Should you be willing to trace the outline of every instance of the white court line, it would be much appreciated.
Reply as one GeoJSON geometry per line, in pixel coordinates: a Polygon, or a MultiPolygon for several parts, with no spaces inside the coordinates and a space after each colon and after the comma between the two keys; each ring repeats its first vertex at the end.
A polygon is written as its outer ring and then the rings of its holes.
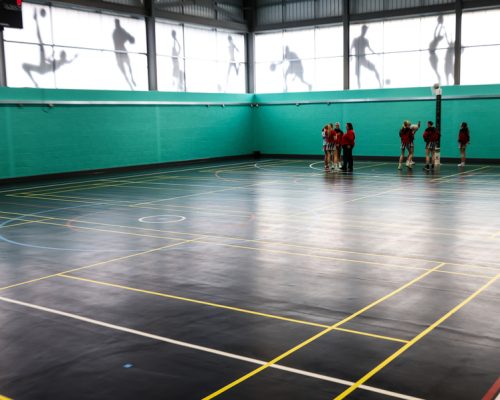
{"type": "Polygon", "coordinates": [[[489,166],[486,166],[482,167],[466,171],[462,171],[462,172],[450,175],[445,176],[438,178],[432,179],[431,182],[433,182],[441,180],[446,179],[457,176],[465,175],[472,172],[481,170],[485,169],[490,168],[489,166]]]}
{"type": "MultiPolygon", "coordinates": [[[[117,325],[112,324],[97,320],[62,311],[16,300],[4,297],[0,297],[0,301],[14,304],[54,314],[100,326],[115,330],[120,331],[147,338],[213,354],[246,362],[259,365],[264,365],[268,362],[260,360],[222,351],[177,340],[117,325]]],[[[347,386],[351,386],[355,383],[345,380],[331,377],[306,371],[288,367],[277,364],[274,364],[269,367],[293,373],[318,379],[332,382],[347,386]]],[[[407,400],[424,400],[422,399],[362,384],[359,388],[397,398],[407,400]]]]}
{"type": "Polygon", "coordinates": [[[255,187],[268,184],[274,182],[259,182],[248,185],[230,187],[218,190],[203,192],[193,193],[188,195],[184,195],[173,197],[156,200],[151,201],[147,202],[143,202],[137,203],[130,205],[130,207],[136,207],[164,202],[183,198],[200,196],[228,191],[245,189],[249,189],[255,187]]]}
{"type": "MultiPolygon", "coordinates": [[[[205,167],[190,168],[178,170],[170,170],[151,173],[131,175],[125,178],[130,178],[166,174],[192,171],[201,170],[209,168],[224,168],[225,166],[246,165],[253,166],[254,162],[247,161],[249,162],[234,163],[230,164],[203,166],[205,167]]],[[[11,189],[0,191],[0,194],[5,193],[13,192],[21,190],[25,191],[34,189],[54,187],[87,183],[100,182],[108,178],[101,177],[101,178],[82,181],[76,183],[75,181],[68,182],[49,185],[41,185],[32,187],[11,189]]],[[[111,172],[110,170],[109,174],[116,174],[116,172],[111,172]]],[[[123,178],[117,178],[120,179],[125,179],[123,178]]]]}
{"type": "MultiPolygon", "coordinates": [[[[370,164],[372,165],[367,165],[359,167],[356,168],[356,171],[362,169],[370,168],[382,165],[390,164],[387,162],[379,162],[381,163],[370,164]]],[[[315,162],[310,164],[309,167],[310,168],[314,170],[323,171],[324,171],[324,168],[320,168],[314,167],[314,165],[319,164],[324,164],[324,161],[318,161],[320,162],[315,162]]]]}

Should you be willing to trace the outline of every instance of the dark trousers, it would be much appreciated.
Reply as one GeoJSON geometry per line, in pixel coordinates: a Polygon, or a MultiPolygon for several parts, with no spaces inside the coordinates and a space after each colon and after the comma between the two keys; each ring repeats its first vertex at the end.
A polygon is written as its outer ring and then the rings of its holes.
{"type": "Polygon", "coordinates": [[[343,170],[353,170],[353,165],[352,146],[348,146],[344,145],[342,146],[343,150],[343,170]]]}

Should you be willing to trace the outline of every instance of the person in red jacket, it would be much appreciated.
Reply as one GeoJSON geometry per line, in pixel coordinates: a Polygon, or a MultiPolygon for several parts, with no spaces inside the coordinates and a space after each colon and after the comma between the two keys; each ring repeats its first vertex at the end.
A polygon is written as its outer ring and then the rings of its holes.
{"type": "Polygon", "coordinates": [[[352,152],[355,145],[355,135],[352,123],[348,122],[346,124],[346,132],[342,137],[343,161],[342,171],[349,171],[349,172],[353,171],[353,161],[352,152]]]}
{"type": "Polygon", "coordinates": [[[459,146],[461,157],[461,163],[457,165],[460,167],[464,167],[465,165],[466,153],[466,148],[470,141],[470,134],[468,126],[466,122],[462,122],[459,132],[458,138],[459,146]]]}
{"type": "Polygon", "coordinates": [[[435,151],[439,144],[440,134],[438,130],[433,126],[433,121],[428,121],[428,125],[423,134],[423,139],[426,144],[425,151],[425,156],[426,162],[424,170],[429,171],[431,167],[434,168],[435,151]]]}
{"type": "Polygon", "coordinates": [[[401,152],[399,160],[398,169],[401,170],[405,154],[406,149],[408,153],[406,165],[410,170],[412,167],[412,158],[413,150],[414,132],[411,128],[411,121],[405,120],[399,132],[399,134],[401,141],[401,152]]]}

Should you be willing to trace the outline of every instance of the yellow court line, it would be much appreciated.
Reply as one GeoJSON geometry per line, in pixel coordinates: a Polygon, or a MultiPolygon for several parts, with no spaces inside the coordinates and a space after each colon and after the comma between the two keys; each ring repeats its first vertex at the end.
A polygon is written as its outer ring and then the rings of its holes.
{"type": "MultiPolygon", "coordinates": [[[[56,200],[65,199],[93,200],[97,202],[113,205],[124,206],[155,210],[167,210],[171,208],[177,209],[175,208],[194,210],[199,210],[205,212],[218,211],[226,213],[230,213],[250,215],[255,215],[258,219],[287,218],[308,218],[295,214],[285,214],[265,211],[262,215],[253,213],[247,211],[235,210],[229,207],[223,208],[215,208],[211,207],[210,209],[199,207],[186,206],[174,204],[167,204],[162,207],[142,206],[136,206],[135,201],[125,200],[115,200],[103,198],[99,198],[84,196],[54,196],[56,200]]],[[[371,219],[366,219],[358,218],[350,222],[358,226],[363,226],[370,225],[378,227],[382,227],[399,229],[404,225],[397,223],[389,223],[374,221],[371,219]]],[[[443,235],[455,235],[458,233],[463,232],[463,228],[458,229],[439,227],[440,228],[428,229],[424,229],[424,233],[429,233],[443,235]],[[436,232],[437,229],[443,232],[436,232]]],[[[33,194],[28,197],[31,198],[37,198],[38,194],[33,194]]],[[[17,195],[14,197],[27,197],[17,195]]],[[[46,195],[47,197],[53,195],[46,195]]],[[[486,232],[484,235],[488,235],[486,232]]]]}
{"type": "MultiPolygon", "coordinates": [[[[102,202],[109,204],[124,205],[129,204],[130,207],[144,208],[136,205],[136,202],[129,200],[114,200],[84,196],[55,196],[58,200],[66,199],[91,200],[102,202]]],[[[290,215],[270,212],[265,212],[261,215],[257,214],[257,218],[283,218],[283,217],[287,218],[291,217],[298,218],[304,217],[300,214],[305,214],[322,210],[324,207],[290,215]]],[[[367,224],[375,225],[378,227],[382,226],[387,227],[391,227],[398,229],[403,225],[399,224],[391,224],[379,222],[371,222],[369,221],[358,220],[353,222],[359,225],[365,226],[367,224]]],[[[438,232],[434,229],[425,231],[437,235],[446,235],[451,236],[458,232],[462,232],[464,229],[437,228],[438,230],[444,232],[438,232]]],[[[382,193],[377,193],[345,201],[344,204],[360,200],[366,198],[380,195],[382,193]]],[[[157,208],[149,207],[147,208],[162,210],[169,207],[176,207],[181,208],[184,206],[169,204],[162,208],[156,207],[157,208]]],[[[43,193],[34,193],[28,196],[31,198],[37,198],[44,199],[40,197],[43,193]]],[[[190,207],[192,209],[207,210],[197,207],[190,207]]],[[[230,212],[241,213],[245,213],[241,211],[233,210],[230,212]]],[[[400,190],[396,188],[388,191],[400,190]]],[[[54,196],[56,195],[48,194],[46,196],[54,196]]],[[[18,193],[16,197],[20,196],[18,193]]]]}
{"type": "Polygon", "coordinates": [[[47,195],[56,195],[62,193],[80,191],[85,190],[85,191],[97,189],[117,188],[124,187],[128,187],[126,183],[117,183],[111,184],[111,182],[107,182],[109,183],[104,183],[101,185],[94,185],[90,187],[83,187],[73,188],[62,190],[51,191],[41,192],[28,192],[28,194],[33,194],[38,195],[36,194],[47,195]]]}
{"type": "MultiPolygon", "coordinates": [[[[43,223],[43,222],[48,220],[48,218],[46,218],[38,220],[27,220],[21,219],[18,217],[14,219],[18,220],[23,221],[18,223],[10,224],[3,226],[0,227],[2,230],[13,227],[16,227],[29,224],[38,223],[43,223]]],[[[12,218],[9,218],[0,216],[0,219],[8,220],[12,220],[12,218]]]]}
{"type": "MultiPolygon", "coordinates": [[[[48,195],[44,197],[35,194],[29,196],[9,195],[13,197],[32,198],[59,201],[79,202],[86,203],[85,201],[79,201],[65,200],[68,199],[93,200],[100,203],[104,203],[108,205],[128,207],[144,209],[159,210],[168,210],[172,208],[177,209],[177,208],[184,209],[184,208],[203,211],[206,214],[217,214],[217,212],[197,207],[189,207],[171,204],[167,204],[163,207],[141,206],[136,205],[134,201],[121,200],[119,201],[107,199],[94,198],[85,196],[70,196],[48,195]]],[[[219,212],[238,214],[254,215],[257,219],[275,218],[304,218],[304,214],[319,211],[324,208],[314,210],[310,210],[296,214],[290,215],[265,212],[262,216],[243,211],[231,210],[222,210],[219,212]]],[[[420,229],[425,233],[435,235],[455,236],[464,230],[445,228],[436,228],[439,230],[449,232],[439,232],[434,229],[420,229]]],[[[380,223],[369,221],[366,223],[379,227],[383,227],[399,229],[402,225],[398,224],[380,223]]],[[[367,224],[361,220],[351,222],[351,225],[361,227],[367,224]]],[[[493,238],[487,233],[478,235],[488,238],[493,238]]],[[[341,203],[343,204],[362,199],[362,198],[351,200],[341,203]]],[[[93,202],[88,202],[88,204],[97,204],[93,202]]]]}
{"type": "Polygon", "coordinates": [[[254,216],[255,213],[248,211],[235,210],[228,207],[226,209],[222,208],[216,208],[212,207],[208,208],[188,206],[179,205],[175,204],[166,204],[161,207],[142,206],[130,205],[126,207],[148,210],[156,210],[181,212],[188,211],[200,211],[205,214],[210,215],[226,215],[232,214],[238,217],[247,217],[254,216]]]}
{"type": "MultiPolygon", "coordinates": [[[[86,185],[62,188],[65,190],[53,190],[29,192],[21,192],[20,195],[55,195],[61,193],[84,190],[90,190],[113,187],[135,188],[157,190],[164,189],[164,187],[159,187],[159,185],[167,186],[180,186],[187,187],[191,186],[196,187],[216,187],[220,188],[220,185],[208,185],[165,182],[155,182],[163,178],[156,177],[147,179],[135,181],[130,181],[125,178],[120,178],[114,179],[110,178],[106,179],[102,179],[102,184],[86,185]],[[156,186],[139,186],[134,184],[148,184],[148,182],[156,186]]],[[[174,176],[173,177],[169,176],[168,179],[178,178],[174,176]]]]}
{"type": "MultiPolygon", "coordinates": [[[[50,195],[51,194],[62,193],[72,191],[84,190],[107,187],[109,184],[109,182],[103,182],[100,178],[93,183],[83,184],[74,183],[76,184],[66,186],[62,188],[55,189],[55,188],[45,190],[31,191],[24,191],[15,194],[27,195],[36,194],[42,195],[46,194],[50,195]]],[[[114,186],[116,185],[111,185],[114,186]]]]}
{"type": "MultiPolygon", "coordinates": [[[[84,196],[66,196],[46,194],[44,195],[33,194],[31,195],[10,195],[11,197],[40,199],[45,200],[55,200],[64,201],[67,199],[72,199],[87,200],[91,200],[90,204],[101,204],[128,207],[151,210],[161,210],[165,211],[171,209],[180,209],[197,210],[202,211],[208,214],[220,212],[226,215],[229,213],[235,214],[254,215],[253,213],[246,211],[235,210],[228,207],[224,209],[219,207],[219,209],[211,207],[210,209],[199,207],[186,206],[174,204],[166,204],[162,207],[144,206],[137,206],[136,201],[126,200],[116,200],[84,196]]],[[[279,217],[287,215],[276,214],[279,217]]]]}
{"type": "MultiPolygon", "coordinates": [[[[398,191],[403,190],[399,187],[397,188],[391,189],[381,192],[372,194],[349,200],[343,201],[334,204],[346,204],[369,198],[380,196],[394,191],[398,191]]],[[[316,213],[320,211],[331,209],[332,205],[330,203],[329,205],[312,209],[298,213],[290,215],[289,218],[292,218],[300,216],[307,214],[316,213]]]]}
{"type": "MultiPolygon", "coordinates": [[[[344,253],[375,257],[383,257],[401,259],[408,259],[416,261],[431,263],[440,263],[444,261],[430,260],[379,254],[362,253],[344,250],[326,249],[309,246],[297,245],[279,242],[262,241],[254,239],[247,239],[241,238],[199,234],[134,227],[78,220],[69,220],[79,223],[107,226],[145,231],[150,231],[185,236],[198,236],[195,242],[206,244],[211,244],[215,245],[276,253],[295,255],[307,257],[331,260],[352,262],[404,269],[409,270],[427,270],[427,268],[385,263],[380,262],[359,260],[315,254],[292,252],[284,250],[279,250],[223,243],[211,242],[202,239],[226,239],[254,243],[259,243],[289,247],[309,249],[329,253],[344,253]]],[[[73,225],[72,228],[78,229],[93,230],[120,234],[176,240],[185,240],[182,238],[165,236],[145,235],[137,234],[130,232],[84,227],[73,225]]],[[[490,278],[491,275],[474,274],[451,271],[440,270],[436,272],[480,278],[490,278]]],[[[51,217],[47,217],[44,221],[33,221],[33,223],[38,223],[66,227],[68,225],[61,223],[50,223],[45,221],[49,220],[55,220],[68,221],[68,219],[51,217]]],[[[499,268],[488,267],[454,263],[450,262],[444,262],[445,264],[478,268],[498,272],[499,268]]],[[[36,216],[28,214],[19,214],[26,216],[36,216]]]]}
{"type": "MultiPolygon", "coordinates": [[[[492,278],[493,275],[474,274],[461,272],[445,270],[441,270],[437,271],[437,272],[445,274],[449,274],[454,275],[464,276],[471,277],[488,279],[492,278]]],[[[450,263],[449,263],[448,265],[454,265],[450,263]]],[[[492,269],[495,271],[497,271],[497,269],[492,269]]]]}
{"type": "MultiPolygon", "coordinates": [[[[190,168],[171,170],[161,171],[148,173],[131,175],[127,176],[129,178],[151,176],[157,176],[162,175],[167,176],[172,173],[186,172],[197,171],[202,171],[208,168],[214,168],[223,167],[226,165],[213,166],[207,166],[190,168]]],[[[41,188],[54,187],[62,186],[67,185],[74,185],[74,182],[67,182],[69,183],[64,183],[48,185],[43,185],[31,187],[27,188],[26,190],[41,188]]],[[[236,165],[240,165],[244,164],[249,165],[253,165],[255,161],[246,161],[248,162],[234,163],[230,164],[231,166],[236,165]]],[[[0,191],[0,194],[5,193],[15,192],[21,189],[7,189],[9,190],[0,191]]],[[[99,182],[103,178],[99,178],[81,182],[79,183],[95,182],[99,182]]]]}
{"type": "Polygon", "coordinates": [[[117,185],[116,182],[106,179],[100,178],[94,181],[86,183],[85,182],[77,183],[70,183],[64,187],[54,188],[44,190],[32,191],[23,191],[15,193],[16,194],[24,195],[37,194],[41,195],[48,194],[48,195],[52,194],[83,190],[88,190],[104,188],[118,186],[124,186],[122,185],[117,185]]]}
{"type": "Polygon", "coordinates": [[[403,343],[407,343],[410,341],[408,340],[391,337],[388,337],[388,336],[369,333],[363,331],[359,331],[355,330],[337,327],[333,329],[337,331],[342,331],[348,333],[349,333],[376,338],[385,340],[389,341],[393,341],[403,343]]]}
{"type": "Polygon", "coordinates": [[[120,257],[113,259],[99,262],[89,265],[68,270],[63,271],[58,273],[52,274],[22,282],[3,287],[0,287],[0,291],[32,283],[37,282],[64,274],[67,274],[78,271],[103,265],[113,262],[127,259],[135,257],[165,249],[177,246],[187,243],[195,241],[196,239],[186,240],[182,242],[167,245],[160,247],[137,253],[125,256],[120,257]]]}
{"type": "Polygon", "coordinates": [[[280,361],[295,352],[328,333],[338,327],[355,318],[361,314],[395,295],[429,275],[445,264],[442,263],[395,290],[361,309],[347,317],[299,344],[273,359],[265,364],[236,380],[207,396],[202,399],[207,400],[214,398],[235,386],[243,382],[280,361]]]}
{"type": "MultiPolygon", "coordinates": [[[[12,194],[10,195],[6,195],[10,197],[21,198],[36,199],[43,200],[47,200],[60,202],[64,202],[79,203],[96,205],[104,203],[103,201],[90,201],[76,200],[72,200],[61,197],[53,196],[55,197],[49,197],[49,195],[40,196],[36,195],[24,196],[12,194]]],[[[115,200],[114,203],[105,203],[106,204],[115,205],[119,205],[115,200]]]]}
{"type": "Polygon", "coordinates": [[[353,385],[334,399],[336,400],[342,400],[373,376],[399,356],[428,334],[476,297],[495,282],[500,276],[499,274],[494,277],[484,285],[455,307],[436,321],[390,356],[361,378],[353,385]]]}
{"type": "MultiPolygon", "coordinates": [[[[235,169],[227,170],[229,169],[215,171],[214,174],[219,177],[219,174],[224,173],[237,173],[241,175],[245,175],[253,177],[257,172],[259,177],[265,177],[274,176],[278,175],[282,177],[299,177],[320,176],[320,175],[310,171],[308,172],[294,172],[280,171],[278,170],[274,171],[269,169],[257,168],[251,169],[235,169]]],[[[249,180],[254,178],[231,178],[237,180],[249,180]]],[[[231,179],[220,176],[221,179],[231,179]]]]}
{"type": "Polygon", "coordinates": [[[99,203],[103,203],[119,205],[126,205],[135,203],[131,200],[118,200],[106,198],[100,198],[85,196],[77,196],[63,195],[47,193],[40,194],[36,193],[31,194],[21,195],[8,195],[13,197],[34,198],[45,198],[58,200],[61,199],[68,199],[87,200],[91,200],[97,204],[99,203]]]}
{"type": "MultiPolygon", "coordinates": [[[[45,216],[46,220],[55,220],[66,221],[70,220],[74,222],[104,226],[116,227],[121,228],[164,233],[185,236],[197,236],[201,239],[203,238],[231,240],[261,244],[265,244],[306,249],[315,250],[328,253],[343,253],[374,257],[383,257],[396,259],[417,261],[435,264],[444,262],[445,264],[489,270],[496,272],[500,271],[500,267],[489,267],[470,264],[464,264],[440,260],[431,260],[411,257],[391,255],[390,254],[364,253],[347,250],[335,249],[330,249],[283,242],[275,242],[256,239],[248,239],[237,237],[182,232],[166,230],[162,230],[147,228],[142,228],[131,226],[127,226],[74,219],[51,217],[45,216]]],[[[475,277],[485,277],[489,278],[490,276],[478,274],[456,273],[452,271],[438,271],[438,272],[459,274],[460,275],[475,277]]],[[[28,217],[40,217],[36,214],[30,214],[10,212],[4,212],[0,211],[0,214],[17,215],[28,217]]],[[[241,246],[242,248],[255,250],[257,248],[246,246],[241,246]]],[[[425,270],[427,268],[409,267],[415,269],[425,270]]],[[[224,244],[227,246],[238,246],[236,245],[224,244]]],[[[390,266],[397,266],[394,264],[386,264],[390,266]]],[[[127,234],[127,232],[117,232],[120,233],[127,234]]],[[[300,253],[296,253],[300,255],[307,255],[300,253]]],[[[339,260],[350,260],[341,258],[339,260]]],[[[65,224],[60,224],[60,226],[65,226],[65,224]]],[[[352,261],[363,262],[359,260],[352,261]]],[[[407,267],[399,266],[403,268],[409,268],[407,267]]],[[[214,244],[219,243],[207,242],[214,244]]],[[[258,250],[262,250],[260,247],[258,250]]]]}
{"type": "Polygon", "coordinates": [[[182,183],[166,182],[154,182],[153,180],[137,181],[130,181],[123,179],[106,179],[109,181],[121,183],[125,184],[130,185],[125,187],[137,188],[152,189],[165,189],[165,187],[177,186],[188,187],[216,188],[216,187],[220,188],[220,184],[218,185],[210,185],[182,183]],[[148,183],[156,186],[132,186],[138,184],[148,184],[148,183]]]}
{"type": "Polygon", "coordinates": [[[258,163],[260,162],[255,162],[251,165],[244,166],[233,168],[224,169],[216,168],[204,171],[209,173],[228,172],[244,172],[255,173],[254,169],[261,169],[258,165],[263,165],[264,167],[268,167],[277,166],[277,167],[290,164],[302,162],[301,160],[270,160],[271,161],[264,162],[258,163]]]}
{"type": "MultiPolygon", "coordinates": [[[[315,254],[302,253],[285,251],[286,250],[278,250],[254,247],[220,243],[205,241],[201,238],[196,243],[212,244],[222,246],[246,249],[250,250],[263,251],[274,253],[294,255],[319,259],[342,261],[372,265],[390,268],[397,268],[407,270],[413,270],[428,271],[429,268],[408,266],[393,264],[371,261],[359,260],[327,256],[323,256],[315,254]]],[[[478,278],[489,279],[492,275],[471,274],[451,271],[444,271],[438,270],[434,272],[478,278]]],[[[443,266],[444,265],[449,263],[442,262],[443,266]]],[[[498,269],[492,269],[497,273],[498,269]]],[[[483,268],[482,266],[477,268],[483,268]]]]}
{"type": "Polygon", "coordinates": [[[130,232],[126,232],[108,229],[102,229],[90,227],[86,227],[78,226],[73,225],[69,226],[65,224],[57,223],[53,222],[49,222],[41,220],[42,221],[33,221],[33,223],[38,223],[46,225],[59,226],[65,227],[69,229],[82,230],[89,230],[99,232],[113,233],[133,236],[153,238],[156,239],[163,239],[184,241],[186,240],[183,238],[164,236],[160,236],[148,234],[143,234],[130,232]]]}
{"type": "Polygon", "coordinates": [[[145,202],[135,203],[136,206],[146,205],[183,198],[198,196],[201,196],[209,194],[224,192],[228,191],[235,190],[247,189],[272,183],[272,181],[269,182],[260,182],[249,185],[238,186],[226,188],[218,190],[203,192],[195,193],[187,195],[171,197],[163,199],[156,200],[145,202]]]}
{"type": "Polygon", "coordinates": [[[491,167],[487,166],[483,166],[485,167],[482,167],[454,174],[432,179],[431,182],[434,182],[453,177],[458,176],[462,176],[470,173],[476,171],[483,170],[491,167]]]}
{"type": "MultiPolygon", "coordinates": [[[[409,270],[428,270],[427,268],[419,267],[404,266],[395,264],[382,263],[378,262],[352,259],[335,257],[304,253],[293,252],[282,250],[269,249],[246,246],[212,242],[203,240],[202,236],[190,241],[206,244],[251,250],[265,251],[272,253],[293,255],[312,258],[330,260],[351,262],[371,265],[409,270]]],[[[180,238],[143,234],[113,230],[102,229],[90,227],[83,227],[72,225],[71,228],[111,233],[135,236],[177,240],[185,241],[185,239],[180,238]]],[[[33,221],[33,222],[47,225],[60,226],[69,228],[66,224],[42,221],[33,221]]],[[[448,273],[453,274],[453,272],[449,272],[448,273]]]]}
{"type": "MultiPolygon", "coordinates": [[[[116,284],[65,274],[61,274],[57,276],[93,283],[104,286],[112,287],[150,295],[172,299],[224,309],[241,313],[249,314],[267,318],[280,320],[288,322],[323,328],[328,328],[328,325],[290,318],[262,312],[210,302],[179,296],[153,291],[116,284]]],[[[380,335],[354,330],[340,328],[335,330],[343,331],[354,334],[372,337],[374,338],[405,343],[409,342],[407,340],[380,335]]]]}
{"type": "Polygon", "coordinates": [[[2,395],[0,395],[0,400],[12,400],[12,399],[2,395]]]}
{"type": "Polygon", "coordinates": [[[294,164],[301,164],[305,167],[307,167],[307,165],[308,161],[304,160],[297,160],[287,159],[285,160],[279,160],[278,159],[276,163],[265,162],[267,161],[260,162],[258,161],[254,163],[254,167],[258,169],[260,169],[261,166],[265,167],[280,166],[294,164]]]}

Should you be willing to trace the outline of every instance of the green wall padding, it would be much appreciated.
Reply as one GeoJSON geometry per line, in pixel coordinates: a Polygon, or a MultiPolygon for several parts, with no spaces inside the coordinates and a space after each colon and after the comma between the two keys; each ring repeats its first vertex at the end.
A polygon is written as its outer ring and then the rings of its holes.
{"type": "MultiPolygon", "coordinates": [[[[109,168],[251,154],[253,149],[251,110],[250,105],[215,106],[193,105],[55,105],[51,107],[44,105],[30,105],[0,104],[0,179],[18,177],[109,168]]],[[[253,95],[240,95],[179,93],[48,90],[1,88],[0,99],[22,102],[33,101],[153,101],[198,102],[235,102],[250,103],[253,95]]]]}
{"type": "MultiPolygon", "coordinates": [[[[0,88],[0,100],[10,104],[0,104],[0,179],[160,163],[245,155],[258,151],[264,154],[303,155],[318,156],[322,154],[321,127],[328,122],[353,122],[357,138],[354,155],[392,157],[396,160],[400,152],[398,131],[403,120],[422,121],[422,127],[417,133],[415,155],[421,158],[424,154],[423,132],[427,119],[435,120],[435,105],[430,88],[385,89],[330,92],[232,95],[222,94],[59,90],[0,88]],[[87,105],[28,105],[29,101],[43,102],[70,101],[145,101],[201,102],[201,105],[87,105]],[[398,99],[390,102],[337,102],[341,100],[353,101],[357,99],[398,99]],[[295,104],[309,101],[331,101],[331,104],[295,104]],[[225,107],[204,104],[205,103],[227,103],[225,107]],[[249,103],[260,103],[260,107],[250,107],[249,103]],[[241,105],[230,105],[228,103],[246,103],[241,105]],[[272,102],[293,103],[281,105],[272,102]]],[[[480,96],[500,95],[500,85],[452,86],[443,88],[442,123],[442,158],[459,158],[457,139],[460,122],[467,121],[471,128],[471,144],[468,150],[468,159],[499,159],[500,99],[487,99],[480,96]],[[475,96],[480,98],[449,100],[446,96],[475,96]]]]}
{"type": "MultiPolygon", "coordinates": [[[[435,121],[435,101],[430,88],[407,88],[400,89],[362,90],[334,92],[267,94],[255,95],[254,101],[258,103],[286,102],[331,101],[333,104],[277,105],[262,105],[254,115],[254,125],[259,134],[259,150],[265,154],[277,154],[318,155],[322,154],[321,128],[327,123],[339,121],[344,131],[346,122],[353,122],[356,134],[356,147],[353,155],[399,157],[400,150],[399,129],[403,120],[408,119],[413,122],[422,121],[422,126],[416,135],[415,148],[415,155],[422,158],[425,154],[422,136],[428,120],[435,121]],[[402,99],[395,102],[370,102],[334,103],[340,100],[369,99],[385,99],[402,99]],[[416,100],[431,97],[428,101],[416,100]]],[[[468,159],[498,159],[500,152],[500,141],[498,137],[500,124],[500,99],[492,99],[446,100],[446,96],[471,96],[500,95],[500,85],[488,85],[484,86],[452,86],[443,88],[441,157],[458,159],[459,155],[457,139],[461,121],[468,121],[471,131],[471,143],[467,152],[468,159]]]]}

